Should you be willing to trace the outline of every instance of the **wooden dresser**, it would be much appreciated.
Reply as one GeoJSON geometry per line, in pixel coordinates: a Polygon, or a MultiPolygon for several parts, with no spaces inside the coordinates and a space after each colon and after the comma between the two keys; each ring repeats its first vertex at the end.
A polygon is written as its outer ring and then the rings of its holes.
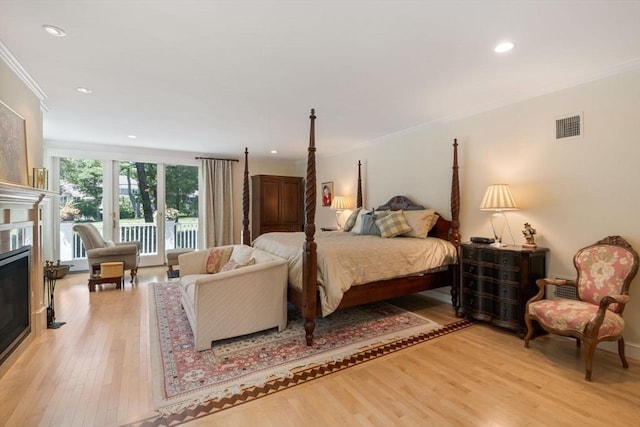
{"type": "Polygon", "coordinates": [[[263,175],[253,175],[252,180],[252,238],[256,238],[261,234],[268,232],[284,232],[303,231],[303,193],[304,189],[302,177],[263,175]]]}
{"type": "Polygon", "coordinates": [[[508,246],[499,248],[484,244],[462,243],[461,248],[461,284],[462,306],[463,313],[471,318],[487,321],[495,325],[515,330],[522,334],[527,330],[524,321],[524,312],[527,300],[537,293],[536,280],[546,276],[546,260],[547,248],[523,248],[519,246],[508,246]]]}

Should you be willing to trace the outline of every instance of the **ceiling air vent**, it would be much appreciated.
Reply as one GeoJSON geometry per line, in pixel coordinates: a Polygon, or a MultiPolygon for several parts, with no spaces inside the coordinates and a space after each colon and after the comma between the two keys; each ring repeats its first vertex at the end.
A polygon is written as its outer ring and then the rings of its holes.
{"type": "Polygon", "coordinates": [[[583,128],[583,118],[581,113],[564,117],[556,119],[556,126],[555,139],[558,140],[569,138],[578,137],[582,136],[583,128]]]}

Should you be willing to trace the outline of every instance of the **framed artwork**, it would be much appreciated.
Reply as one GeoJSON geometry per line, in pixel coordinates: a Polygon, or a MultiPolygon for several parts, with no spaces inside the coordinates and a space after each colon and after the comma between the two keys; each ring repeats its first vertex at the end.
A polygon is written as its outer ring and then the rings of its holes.
{"type": "Polygon", "coordinates": [[[32,186],[39,189],[48,190],[48,172],[46,168],[33,168],[32,186]]]}
{"type": "Polygon", "coordinates": [[[16,184],[24,186],[29,186],[28,171],[26,137],[26,124],[24,118],[0,100],[0,182],[4,182],[16,184]]]}
{"type": "Polygon", "coordinates": [[[321,185],[322,202],[322,206],[326,207],[330,207],[333,197],[333,182],[323,182],[321,185]]]}

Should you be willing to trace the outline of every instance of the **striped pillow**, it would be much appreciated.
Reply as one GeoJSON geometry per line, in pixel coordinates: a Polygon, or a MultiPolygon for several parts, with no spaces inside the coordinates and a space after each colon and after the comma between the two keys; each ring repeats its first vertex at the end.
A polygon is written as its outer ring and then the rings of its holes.
{"type": "Polygon", "coordinates": [[[412,230],[411,226],[409,225],[404,216],[402,210],[398,211],[392,211],[387,215],[381,218],[376,218],[376,224],[379,228],[381,237],[386,238],[391,238],[410,231],[412,230]]]}
{"type": "Polygon", "coordinates": [[[351,231],[355,224],[359,213],[361,209],[360,207],[350,214],[350,215],[345,223],[344,228],[343,226],[343,231],[351,231]]]}

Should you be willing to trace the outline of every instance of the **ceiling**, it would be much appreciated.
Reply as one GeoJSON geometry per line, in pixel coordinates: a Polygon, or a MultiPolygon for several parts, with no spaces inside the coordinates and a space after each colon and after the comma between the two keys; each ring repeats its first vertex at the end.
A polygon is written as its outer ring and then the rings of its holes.
{"type": "Polygon", "coordinates": [[[254,156],[269,156],[270,150],[278,150],[277,158],[304,159],[308,136],[308,109],[315,107],[318,155],[325,155],[355,148],[389,134],[426,123],[462,117],[640,66],[640,1],[186,1],[65,1],[1,0],[0,9],[0,47],[13,56],[43,91],[45,139],[91,144],[148,147],[222,155],[240,155],[246,146],[254,156]],[[510,39],[517,45],[510,53],[497,54],[492,50],[498,42],[510,39]],[[62,28],[68,36],[52,37],[41,28],[47,23],[62,28]],[[93,90],[88,96],[77,91],[78,86],[93,90]]]}

